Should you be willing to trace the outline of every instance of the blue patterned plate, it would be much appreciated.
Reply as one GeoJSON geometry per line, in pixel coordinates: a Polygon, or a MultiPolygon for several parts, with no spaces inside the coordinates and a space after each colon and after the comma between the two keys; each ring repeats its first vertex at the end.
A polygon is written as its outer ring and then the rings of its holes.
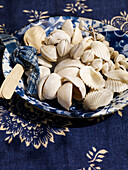
{"type": "MultiPolygon", "coordinates": [[[[45,30],[46,31],[46,35],[48,36],[50,32],[57,28],[57,29],[61,27],[63,22],[67,19],[72,19],[72,20],[74,27],[78,24],[80,20],[84,20],[86,25],[87,30],[89,26],[91,26],[99,32],[103,32],[103,33],[108,41],[110,42],[110,46],[114,47],[114,48],[127,57],[128,55],[128,36],[118,29],[95,20],[85,18],[64,16],[65,17],[60,16],[62,17],[51,17],[46,19],[42,19],[33,23],[28,24],[30,25],[25,26],[17,32],[15,36],[18,38],[19,42],[21,42],[25,31],[34,25],[38,25],[42,26],[45,30]]],[[[69,111],[64,110],[56,101],[56,99],[51,101],[46,101],[42,102],[35,98],[26,95],[24,89],[24,84],[22,80],[20,80],[19,84],[16,89],[15,92],[30,103],[35,106],[41,109],[43,110],[41,111],[51,112],[55,114],[63,115],[71,117],[83,117],[81,118],[87,117],[85,118],[91,117],[95,117],[104,115],[109,114],[118,110],[128,104],[128,90],[115,97],[110,104],[104,107],[105,108],[98,109],[95,111],[85,112],[85,111],[82,107],[82,103],[80,102],[73,101],[73,104],[69,111]]],[[[9,53],[7,49],[6,49],[3,56],[3,72],[5,77],[8,75],[12,68],[11,69],[9,58],[9,53]]]]}

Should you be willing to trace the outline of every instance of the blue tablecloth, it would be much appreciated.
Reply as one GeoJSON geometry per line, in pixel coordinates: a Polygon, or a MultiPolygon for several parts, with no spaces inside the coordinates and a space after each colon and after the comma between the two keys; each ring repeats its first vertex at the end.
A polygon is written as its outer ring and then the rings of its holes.
{"type": "MultiPolygon", "coordinates": [[[[81,120],[74,119],[74,125],[72,126],[71,120],[65,117],[61,118],[61,117],[55,118],[50,115],[46,118],[40,111],[37,113],[36,109],[31,107],[31,105],[21,99],[18,95],[14,94],[13,98],[10,101],[6,100],[0,99],[0,170],[8,169],[15,170],[31,169],[44,170],[97,170],[101,169],[106,170],[128,170],[128,164],[128,106],[110,116],[97,118],[98,119],[91,119],[87,121],[85,119],[81,120]],[[42,122],[34,122],[37,114],[42,116],[42,122]]],[[[13,34],[24,25],[32,21],[40,18],[44,18],[48,16],[62,16],[60,15],[79,16],[99,20],[119,28],[125,32],[128,32],[128,16],[127,12],[128,0],[118,0],[114,1],[100,0],[95,1],[93,0],[52,0],[54,1],[46,0],[0,0],[0,33],[13,34]]],[[[0,45],[1,55],[0,63],[2,62],[2,58],[4,47],[0,45]]],[[[0,70],[0,84],[4,79],[1,68],[0,70]]]]}

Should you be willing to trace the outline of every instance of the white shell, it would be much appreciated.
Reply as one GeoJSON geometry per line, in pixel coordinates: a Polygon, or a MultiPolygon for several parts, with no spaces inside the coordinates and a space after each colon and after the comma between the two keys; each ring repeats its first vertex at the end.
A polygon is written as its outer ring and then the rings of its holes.
{"type": "Polygon", "coordinates": [[[92,38],[94,37],[91,36],[87,36],[89,37],[85,37],[81,42],[82,43],[84,47],[84,51],[91,48],[91,43],[93,42],[92,38]]]}
{"type": "Polygon", "coordinates": [[[102,59],[94,59],[91,64],[91,65],[96,71],[100,71],[102,68],[103,64],[102,63],[102,59]]]}
{"type": "Polygon", "coordinates": [[[56,62],[57,60],[57,56],[56,47],[53,45],[43,45],[40,49],[40,50],[42,57],[43,57],[47,60],[52,62],[56,62]]]}
{"type": "Polygon", "coordinates": [[[84,109],[87,110],[95,110],[100,107],[105,106],[109,104],[113,98],[113,92],[111,90],[107,89],[101,89],[103,90],[95,91],[91,92],[87,94],[84,100],[83,105],[84,109]]]}
{"type": "Polygon", "coordinates": [[[81,57],[82,62],[86,64],[92,62],[94,59],[94,52],[91,50],[86,50],[81,57]]]}
{"type": "Polygon", "coordinates": [[[82,19],[79,23],[79,29],[83,31],[85,30],[85,26],[84,28],[85,24],[85,23],[82,19]]]}
{"type": "Polygon", "coordinates": [[[81,63],[81,61],[74,59],[67,59],[63,60],[57,64],[54,70],[54,72],[57,72],[67,67],[76,67],[80,68],[84,66],[85,65],[81,63]]]}
{"type": "Polygon", "coordinates": [[[75,45],[74,45],[71,50],[70,53],[71,58],[76,59],[80,59],[81,56],[84,52],[84,48],[82,43],[80,43],[75,45]]]}
{"type": "Polygon", "coordinates": [[[45,76],[50,74],[51,72],[49,68],[43,66],[39,66],[40,74],[40,78],[41,78],[45,76]]]}
{"type": "Polygon", "coordinates": [[[107,62],[103,64],[102,68],[102,72],[103,74],[109,71],[109,66],[108,62],[107,62]]]}
{"type": "Polygon", "coordinates": [[[58,74],[54,73],[53,73],[49,75],[44,85],[43,90],[43,94],[44,98],[52,100],[52,99],[56,98],[56,95],[58,90],[61,85],[61,78],[58,74]]]}
{"type": "Polygon", "coordinates": [[[42,56],[38,56],[38,64],[42,66],[49,67],[47,68],[52,68],[52,64],[48,61],[43,58],[42,56]]]}
{"type": "Polygon", "coordinates": [[[71,45],[68,40],[61,40],[57,45],[57,50],[60,57],[64,56],[70,51],[71,47],[71,45]]]}
{"type": "Polygon", "coordinates": [[[68,82],[64,84],[63,84],[59,89],[57,93],[57,99],[61,106],[68,110],[69,110],[69,109],[72,104],[72,93],[73,87],[72,83],[68,82]]]}
{"type": "Polygon", "coordinates": [[[111,54],[110,58],[112,59],[116,58],[119,54],[119,52],[117,51],[112,51],[111,54]]]}
{"type": "Polygon", "coordinates": [[[126,90],[127,88],[128,90],[128,84],[126,83],[120,82],[122,81],[110,79],[108,78],[105,83],[105,88],[112,90],[114,92],[122,92],[126,90]]]}
{"type": "Polygon", "coordinates": [[[102,42],[98,41],[94,41],[91,43],[91,47],[94,52],[94,53],[96,56],[97,57],[106,60],[104,61],[109,61],[110,59],[110,54],[108,49],[102,42]]]}
{"type": "Polygon", "coordinates": [[[35,26],[30,28],[25,32],[23,39],[24,39],[24,42],[26,46],[31,46],[36,48],[38,53],[40,52],[40,47],[41,47],[44,40],[46,36],[44,29],[40,26],[35,26]]]}
{"type": "Polygon", "coordinates": [[[79,73],[81,78],[87,86],[88,86],[95,89],[102,89],[104,87],[105,83],[105,81],[100,73],[101,72],[97,72],[90,66],[85,66],[80,69],[80,73],[79,73]]]}
{"type": "Polygon", "coordinates": [[[121,60],[125,60],[125,56],[121,54],[117,55],[114,59],[115,64],[117,62],[118,64],[121,60]]]}
{"type": "Polygon", "coordinates": [[[112,79],[121,81],[125,83],[128,83],[128,72],[124,70],[120,70],[122,69],[118,70],[113,70],[108,72],[104,74],[105,76],[112,79]]]}
{"type": "Polygon", "coordinates": [[[79,77],[73,76],[66,76],[65,75],[64,80],[69,81],[74,85],[73,96],[76,100],[81,100],[85,97],[86,91],[86,90],[85,86],[83,82],[79,77]]]}
{"type": "Polygon", "coordinates": [[[109,47],[109,42],[105,40],[101,42],[107,46],[105,47],[109,47]]]}
{"type": "Polygon", "coordinates": [[[71,38],[72,36],[74,31],[73,26],[73,25],[70,19],[69,19],[65,20],[65,21],[62,26],[62,30],[66,32],[71,38]]]}
{"type": "Polygon", "coordinates": [[[58,73],[61,77],[70,76],[77,76],[79,71],[79,68],[75,67],[67,67],[57,72],[57,75],[58,73]]]}
{"type": "Polygon", "coordinates": [[[41,101],[46,99],[44,97],[43,94],[43,90],[44,82],[45,84],[47,77],[48,79],[48,75],[45,76],[40,79],[40,81],[38,87],[38,96],[41,101]]]}
{"type": "Polygon", "coordinates": [[[108,62],[109,70],[108,71],[114,70],[115,69],[115,65],[112,60],[109,60],[108,62]]]}
{"type": "Polygon", "coordinates": [[[72,39],[72,44],[75,45],[80,43],[83,38],[82,35],[81,31],[77,26],[74,31],[74,33],[72,39]]]}
{"type": "Polygon", "coordinates": [[[96,38],[97,40],[102,42],[103,40],[104,42],[105,38],[101,33],[98,33],[96,36],[96,38]]]}
{"type": "Polygon", "coordinates": [[[119,63],[119,64],[124,66],[126,70],[127,68],[128,70],[128,62],[124,60],[121,60],[119,63]]]}
{"type": "Polygon", "coordinates": [[[46,37],[45,39],[45,43],[51,45],[53,45],[59,43],[61,40],[66,39],[69,41],[70,44],[71,38],[70,37],[65,31],[57,29],[58,30],[54,30],[54,31],[50,33],[49,37],[46,37]]]}

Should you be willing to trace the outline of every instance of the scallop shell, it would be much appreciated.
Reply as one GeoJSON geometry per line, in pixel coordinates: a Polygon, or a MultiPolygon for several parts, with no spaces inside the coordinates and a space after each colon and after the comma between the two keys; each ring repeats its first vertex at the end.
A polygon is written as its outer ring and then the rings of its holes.
{"type": "Polygon", "coordinates": [[[77,26],[74,31],[74,33],[72,39],[72,44],[75,45],[80,43],[83,38],[82,35],[81,31],[77,26]]]}
{"type": "Polygon", "coordinates": [[[91,65],[96,71],[100,71],[102,68],[103,64],[102,63],[102,59],[94,59],[91,64],[91,65]]]}
{"type": "Polygon", "coordinates": [[[61,78],[58,74],[54,73],[53,73],[49,75],[44,85],[43,90],[43,94],[44,98],[52,100],[52,99],[56,98],[56,95],[58,90],[61,85],[61,78]]]}
{"type": "Polygon", "coordinates": [[[106,44],[105,46],[102,42],[98,41],[93,41],[91,44],[91,49],[95,52],[93,53],[97,56],[96,57],[106,60],[104,61],[109,61],[110,59],[110,54],[108,48],[107,49],[106,44]]]}
{"type": "Polygon", "coordinates": [[[68,83],[63,84],[59,89],[57,93],[57,99],[61,106],[68,110],[69,110],[69,109],[72,104],[72,96],[73,86],[71,82],[66,82],[68,83]]]}
{"type": "Polygon", "coordinates": [[[113,98],[113,92],[111,90],[107,89],[102,89],[102,90],[91,92],[87,94],[84,100],[83,104],[83,108],[86,110],[95,110],[100,107],[108,105],[112,100],[113,98]]]}
{"type": "Polygon", "coordinates": [[[63,76],[62,82],[64,78],[65,82],[66,81],[70,81],[74,86],[73,91],[73,97],[77,100],[81,100],[85,97],[86,91],[86,90],[85,86],[83,82],[79,77],[71,76],[66,76],[64,77],[63,76]]]}
{"type": "Polygon", "coordinates": [[[55,73],[56,71],[56,73],[61,70],[67,67],[76,67],[80,68],[84,66],[85,65],[81,63],[81,61],[73,59],[67,59],[63,60],[57,64],[54,70],[55,73]]]}
{"type": "Polygon", "coordinates": [[[84,48],[82,43],[80,43],[75,45],[74,45],[71,50],[70,53],[71,58],[76,59],[80,59],[81,56],[84,52],[84,48]]]}
{"type": "Polygon", "coordinates": [[[42,57],[43,57],[47,60],[52,62],[56,62],[57,60],[57,56],[56,47],[53,45],[43,45],[40,49],[40,50],[42,57]]]}
{"type": "Polygon", "coordinates": [[[88,86],[95,89],[102,89],[104,87],[105,83],[105,81],[100,73],[101,72],[96,72],[95,69],[90,66],[85,66],[80,69],[80,73],[79,73],[81,78],[87,86],[88,86]]]}
{"type": "Polygon", "coordinates": [[[105,75],[105,76],[112,79],[121,81],[125,83],[128,83],[128,72],[124,70],[120,70],[122,69],[118,70],[113,70],[103,74],[105,75]]]}
{"type": "Polygon", "coordinates": [[[43,77],[42,77],[39,82],[38,89],[38,96],[41,101],[46,99],[44,97],[43,94],[43,90],[44,84],[46,81],[48,77],[48,75],[47,75],[43,77]]]}
{"type": "Polygon", "coordinates": [[[114,92],[122,92],[126,90],[127,88],[128,90],[128,84],[126,83],[120,82],[122,81],[110,79],[108,78],[105,83],[105,88],[112,90],[114,92]]]}
{"type": "Polygon", "coordinates": [[[79,71],[79,68],[75,67],[67,67],[57,72],[57,74],[61,76],[61,77],[70,76],[77,76],[79,71]]]}
{"type": "Polygon", "coordinates": [[[45,43],[48,45],[53,45],[59,43],[61,40],[66,39],[69,41],[70,44],[71,38],[70,37],[65,31],[57,29],[58,30],[54,30],[54,31],[50,33],[49,37],[46,37],[45,39],[45,43]]]}
{"type": "Polygon", "coordinates": [[[71,38],[72,36],[74,31],[73,26],[73,25],[70,19],[69,19],[65,20],[65,21],[62,26],[62,30],[66,32],[71,38]]]}
{"type": "Polygon", "coordinates": [[[36,26],[29,28],[25,33],[23,38],[24,40],[25,45],[27,46],[31,46],[36,48],[38,53],[40,52],[40,47],[42,46],[42,42],[43,42],[46,36],[44,29],[40,26],[36,26]]]}
{"type": "Polygon", "coordinates": [[[47,68],[52,68],[52,64],[48,61],[43,58],[42,56],[38,56],[38,64],[42,66],[49,67],[47,68]]]}
{"type": "Polygon", "coordinates": [[[64,56],[70,51],[71,47],[71,44],[67,41],[69,40],[62,40],[58,43],[57,48],[57,50],[60,57],[64,56]]]}
{"type": "Polygon", "coordinates": [[[81,57],[82,62],[86,64],[92,62],[94,59],[94,52],[91,50],[86,50],[81,57]]]}
{"type": "Polygon", "coordinates": [[[49,68],[43,66],[39,66],[40,75],[40,79],[41,78],[45,76],[50,74],[51,72],[49,68]]]}

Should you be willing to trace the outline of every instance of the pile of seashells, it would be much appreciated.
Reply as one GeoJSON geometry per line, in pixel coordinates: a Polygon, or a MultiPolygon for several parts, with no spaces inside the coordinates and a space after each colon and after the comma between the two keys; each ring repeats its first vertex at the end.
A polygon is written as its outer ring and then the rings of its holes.
{"type": "Polygon", "coordinates": [[[40,70],[40,81],[38,87],[38,96],[41,101],[47,99],[51,100],[57,98],[57,100],[63,108],[69,110],[72,104],[72,98],[83,102],[83,108],[86,110],[95,110],[98,108],[109,104],[112,100],[115,92],[118,93],[122,92],[128,88],[128,71],[127,73],[128,65],[127,58],[123,55],[116,51],[111,47],[109,47],[109,43],[101,33],[96,33],[92,31],[92,36],[82,37],[82,31],[86,31],[84,25],[84,21],[80,21],[79,26],[73,28],[72,22],[68,18],[63,24],[61,29],[57,29],[50,33],[50,34],[47,38],[44,29],[40,26],[36,26],[31,28],[26,31],[24,35],[24,39],[25,45],[32,46],[36,48],[39,53],[42,55],[38,57],[39,66],[40,70]]]}

